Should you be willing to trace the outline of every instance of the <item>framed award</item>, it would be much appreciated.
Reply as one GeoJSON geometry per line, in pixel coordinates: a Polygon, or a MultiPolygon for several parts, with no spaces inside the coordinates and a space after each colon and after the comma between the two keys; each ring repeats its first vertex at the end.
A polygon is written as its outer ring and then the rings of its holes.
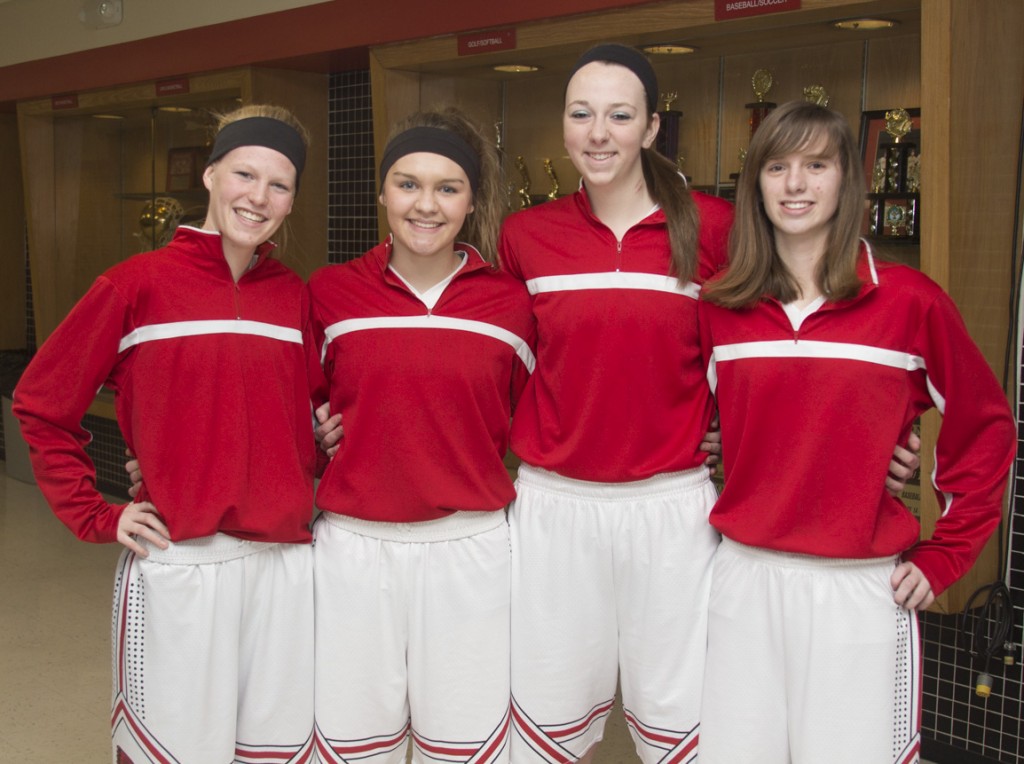
{"type": "Polygon", "coordinates": [[[202,184],[203,158],[204,149],[200,147],[187,147],[168,149],[166,190],[170,192],[179,191],[187,191],[200,188],[202,184]]]}

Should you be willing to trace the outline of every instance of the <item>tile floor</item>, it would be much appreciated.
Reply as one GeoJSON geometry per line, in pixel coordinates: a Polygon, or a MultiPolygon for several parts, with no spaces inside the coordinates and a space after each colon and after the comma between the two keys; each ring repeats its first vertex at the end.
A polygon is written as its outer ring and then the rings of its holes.
{"type": "MultiPolygon", "coordinates": [[[[80,543],[51,513],[36,487],[7,477],[6,465],[0,461],[0,687],[0,762],[30,762],[96,764],[109,761],[110,641],[110,602],[114,569],[120,546],[80,543]]],[[[626,764],[637,761],[622,715],[616,710],[610,719],[596,757],[597,764],[626,764]]]]}

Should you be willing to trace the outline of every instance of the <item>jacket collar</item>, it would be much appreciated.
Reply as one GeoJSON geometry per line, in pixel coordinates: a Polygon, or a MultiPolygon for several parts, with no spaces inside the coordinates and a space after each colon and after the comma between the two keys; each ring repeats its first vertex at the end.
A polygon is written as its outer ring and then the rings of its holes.
{"type": "MultiPolygon", "coordinates": [[[[575,202],[582,213],[591,223],[595,224],[607,229],[607,225],[597,217],[592,208],[585,186],[581,180],[579,189],[572,195],[575,202]]],[[[659,204],[646,216],[632,225],[630,229],[643,225],[660,225],[664,224],[666,220],[664,212],[659,204]]]]}
{"type": "MultiPolygon", "coordinates": [[[[222,264],[228,267],[223,251],[220,232],[203,229],[185,225],[181,225],[176,230],[169,246],[180,249],[187,255],[205,263],[215,264],[222,264]]],[[[277,245],[270,240],[257,246],[252,263],[247,273],[264,262],[277,245]]]]}
{"type": "MultiPolygon", "coordinates": [[[[455,277],[458,278],[467,273],[490,267],[476,248],[467,243],[457,241],[454,246],[455,250],[466,253],[466,262],[455,277]]],[[[385,240],[370,251],[370,255],[379,268],[384,279],[394,279],[394,275],[388,269],[393,247],[393,235],[389,234],[385,240]]]]}

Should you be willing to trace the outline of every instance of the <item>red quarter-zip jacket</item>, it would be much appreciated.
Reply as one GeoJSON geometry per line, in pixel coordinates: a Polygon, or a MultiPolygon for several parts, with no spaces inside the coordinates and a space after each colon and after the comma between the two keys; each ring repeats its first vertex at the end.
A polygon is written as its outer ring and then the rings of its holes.
{"type": "Polygon", "coordinates": [[[1000,519],[1002,497],[1015,449],[1015,427],[1005,396],[986,361],[970,337],[954,304],[939,286],[918,271],[899,265],[876,263],[865,249],[860,267],[864,285],[855,299],[824,304],[795,327],[777,300],[765,299],[751,309],[730,310],[702,301],[700,305],[701,343],[721,415],[725,488],[711,515],[711,523],[726,537],[755,547],[836,558],[873,558],[900,554],[919,565],[937,595],[968,571],[1000,519]],[[934,406],[943,415],[933,480],[943,510],[931,539],[919,541],[919,523],[901,502],[885,492],[884,483],[894,444],[905,440],[915,416],[934,406]]]}
{"type": "Polygon", "coordinates": [[[514,498],[513,484],[503,463],[513,407],[534,365],[535,332],[527,293],[519,281],[487,264],[472,246],[456,244],[468,258],[430,311],[389,268],[390,239],[350,263],[319,269],[308,283],[311,318],[309,325],[312,373],[324,370],[318,400],[330,400],[332,413],[342,413],[344,432],[339,451],[326,468],[317,491],[317,506],[323,510],[367,520],[402,523],[438,519],[458,510],[500,510],[514,498]]]}
{"type": "Polygon", "coordinates": [[[101,384],[114,391],[117,419],[126,442],[140,459],[145,479],[138,501],[150,500],[161,513],[175,542],[220,532],[246,539],[274,542],[309,542],[315,452],[302,331],[305,314],[301,278],[267,255],[274,245],[260,246],[253,266],[235,284],[217,233],[181,226],[167,247],[131,258],[102,274],[37,353],[17,385],[14,408],[28,444],[39,485],[58,517],[82,540],[114,542],[122,505],[109,504],[95,488],[95,469],[83,448],[91,437],[79,424],[101,384]]]}
{"type": "Polygon", "coordinates": [[[528,286],[538,327],[538,365],[517,410],[512,429],[512,450],[526,462],[571,478],[604,482],[631,481],[699,466],[706,456],[697,450],[711,419],[713,406],[703,373],[697,330],[697,301],[701,284],[725,265],[727,237],[732,220],[732,205],[716,197],[693,193],[701,216],[697,274],[684,285],[670,272],[671,252],[664,214],[659,208],[628,230],[621,241],[593,213],[584,189],[569,196],[511,215],[504,224],[499,247],[502,264],[528,286]]]}

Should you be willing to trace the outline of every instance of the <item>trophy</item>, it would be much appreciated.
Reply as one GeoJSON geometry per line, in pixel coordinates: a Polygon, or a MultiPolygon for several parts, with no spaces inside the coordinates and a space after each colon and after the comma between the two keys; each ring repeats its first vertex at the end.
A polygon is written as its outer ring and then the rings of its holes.
{"type": "Polygon", "coordinates": [[[763,119],[776,107],[776,103],[766,102],[764,99],[773,85],[773,76],[767,69],[758,69],[752,76],[751,84],[757,101],[745,104],[746,108],[751,110],[749,121],[750,129],[750,138],[754,135],[763,119]]]}
{"type": "Polygon", "coordinates": [[[558,199],[560,187],[553,165],[551,158],[545,158],[543,161],[545,172],[550,180],[551,184],[551,188],[547,196],[548,201],[558,199]]]}
{"type": "Polygon", "coordinates": [[[823,85],[814,85],[803,88],[803,92],[804,100],[811,102],[823,107],[828,107],[830,98],[823,85]]]}
{"type": "Polygon", "coordinates": [[[907,180],[908,158],[912,151],[916,153],[916,145],[901,140],[912,130],[911,117],[905,109],[900,108],[887,111],[885,116],[886,126],[885,130],[893,139],[893,143],[885,147],[885,162],[886,166],[885,183],[885,193],[903,193],[907,191],[907,180]]]}
{"type": "Polygon", "coordinates": [[[516,167],[521,177],[522,185],[516,190],[520,200],[520,209],[525,209],[531,206],[532,201],[529,193],[531,182],[528,170],[523,156],[519,154],[516,158],[516,167]]]}
{"type": "Polygon", "coordinates": [[[678,92],[674,91],[660,94],[664,109],[658,112],[660,121],[659,129],[656,139],[656,149],[660,154],[673,161],[678,161],[678,148],[680,132],[680,122],[683,115],[682,111],[671,109],[672,104],[678,97],[678,92]]]}
{"type": "Polygon", "coordinates": [[[870,233],[888,238],[917,239],[919,223],[920,158],[916,145],[904,140],[913,128],[911,116],[904,108],[888,110],[885,114],[885,132],[892,138],[892,142],[880,148],[873,165],[870,181],[870,197],[872,201],[869,214],[870,233]]]}

